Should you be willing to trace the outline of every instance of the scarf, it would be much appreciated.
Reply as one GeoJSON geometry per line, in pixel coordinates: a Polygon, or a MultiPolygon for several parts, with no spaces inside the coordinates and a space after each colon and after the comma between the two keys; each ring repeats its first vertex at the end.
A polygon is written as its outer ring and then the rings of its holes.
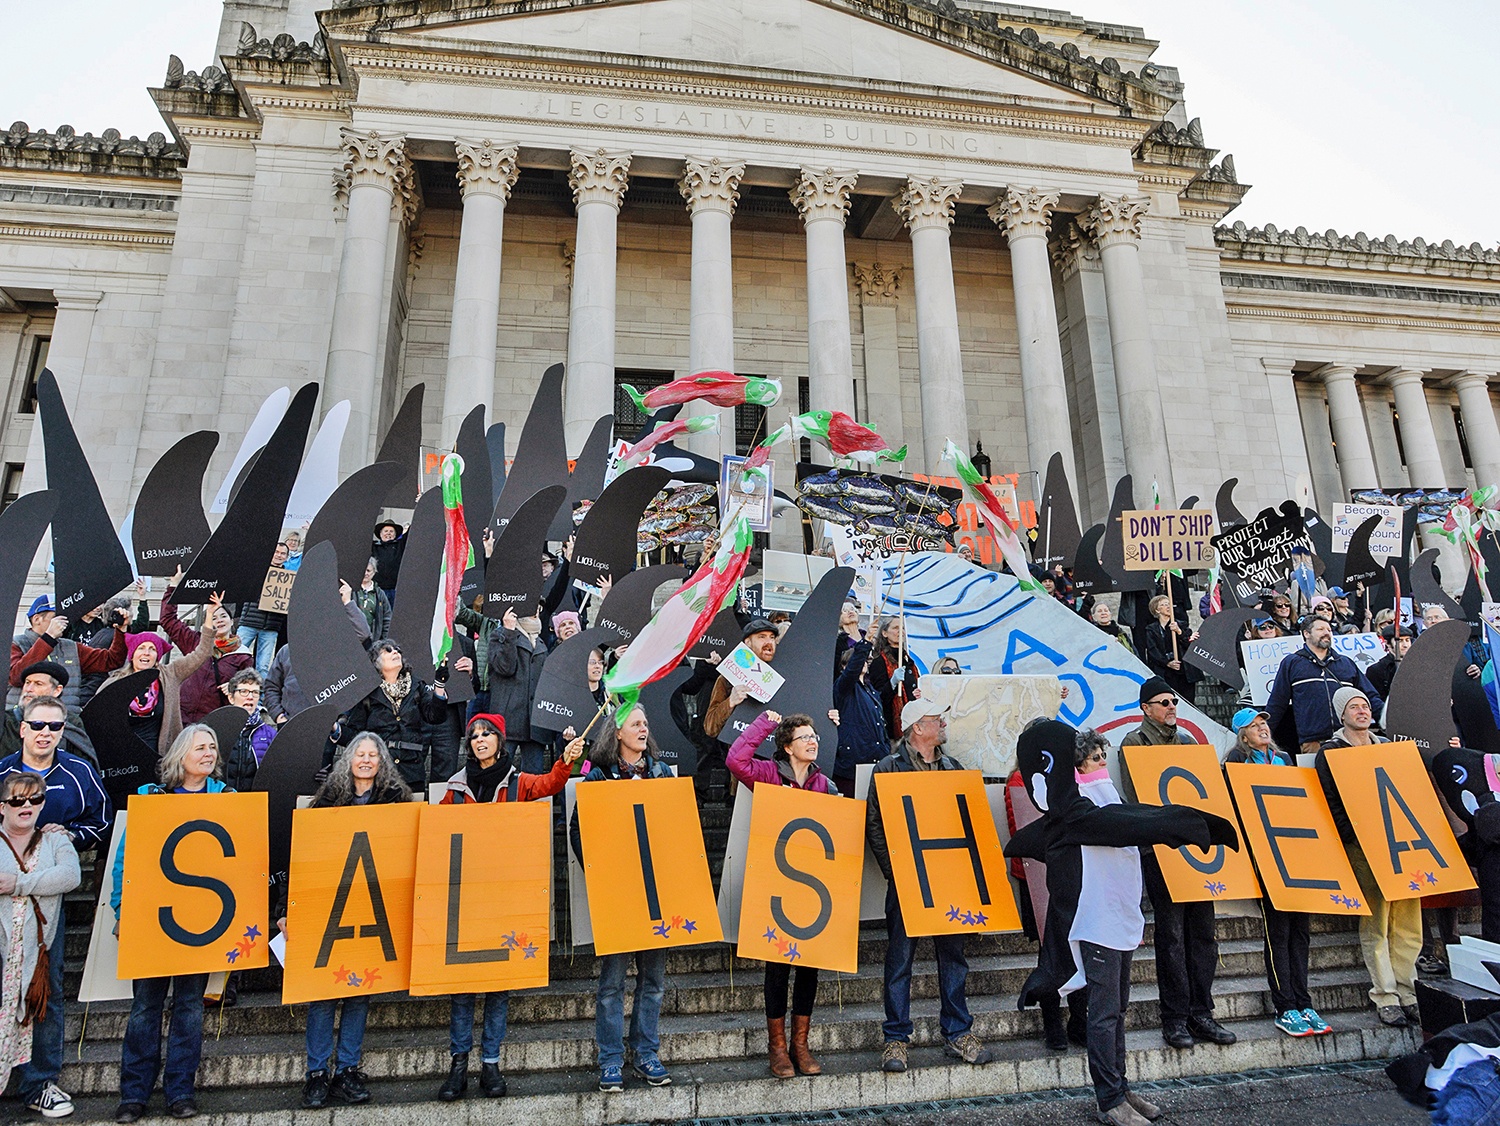
{"type": "Polygon", "coordinates": [[[626,763],[622,758],[619,762],[618,767],[622,778],[637,778],[644,779],[648,778],[649,764],[648,756],[644,755],[634,764],[626,763]]]}
{"type": "MultiPolygon", "coordinates": [[[[45,937],[46,919],[35,896],[27,896],[31,903],[37,923],[37,959],[31,981],[26,990],[24,997],[28,1022],[37,1023],[45,1019],[50,993],[50,959],[45,937]]],[[[19,872],[29,871],[7,835],[0,833],[16,862],[19,872]]],[[[28,847],[28,853],[37,844],[41,835],[37,829],[28,847]]]]}
{"type": "Polygon", "coordinates": [[[155,714],[160,706],[160,682],[159,678],[150,684],[146,690],[131,700],[129,704],[129,709],[131,716],[139,718],[146,718],[155,714]]]}
{"type": "Polygon", "coordinates": [[[382,679],[380,685],[394,712],[399,713],[404,700],[410,692],[412,683],[412,678],[410,670],[403,670],[393,682],[389,682],[382,679]]]}
{"type": "Polygon", "coordinates": [[[511,755],[500,753],[489,767],[481,767],[475,759],[469,758],[465,770],[467,784],[479,802],[490,802],[494,800],[500,786],[506,782],[512,768],[511,755]]]}
{"type": "Polygon", "coordinates": [[[233,634],[223,638],[216,638],[214,642],[214,648],[217,654],[221,655],[233,652],[239,648],[240,643],[237,635],[233,634]]]}

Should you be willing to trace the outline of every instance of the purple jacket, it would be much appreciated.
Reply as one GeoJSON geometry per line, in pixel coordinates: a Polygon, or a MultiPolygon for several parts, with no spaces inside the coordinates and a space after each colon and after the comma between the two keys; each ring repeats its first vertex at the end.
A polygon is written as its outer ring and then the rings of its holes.
{"type": "Polygon", "coordinates": [[[789,763],[784,760],[756,758],[755,751],[774,729],[777,723],[770,719],[768,713],[763,712],[733,743],[726,757],[726,765],[732,775],[747,786],[753,788],[755,784],[786,785],[814,792],[838,794],[836,786],[813,764],[803,783],[799,786],[789,763]]]}

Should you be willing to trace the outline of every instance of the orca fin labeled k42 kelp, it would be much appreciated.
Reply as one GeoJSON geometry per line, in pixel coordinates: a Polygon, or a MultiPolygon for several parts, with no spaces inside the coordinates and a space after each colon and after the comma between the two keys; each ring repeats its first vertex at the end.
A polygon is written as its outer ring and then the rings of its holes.
{"type": "Polygon", "coordinates": [[[180,565],[185,571],[211,535],[202,500],[203,485],[209,462],[221,439],[216,431],[198,431],[182,438],[163,454],[148,474],[136,501],[132,529],[132,549],[137,573],[144,576],[170,577],[180,565]]]}
{"type": "Polygon", "coordinates": [[[134,573],[105,506],[95,478],[74,429],[54,374],[44,368],[37,381],[37,408],[42,426],[48,488],[57,495],[58,503],[51,522],[57,612],[77,619],[132,583],[134,573]]]}

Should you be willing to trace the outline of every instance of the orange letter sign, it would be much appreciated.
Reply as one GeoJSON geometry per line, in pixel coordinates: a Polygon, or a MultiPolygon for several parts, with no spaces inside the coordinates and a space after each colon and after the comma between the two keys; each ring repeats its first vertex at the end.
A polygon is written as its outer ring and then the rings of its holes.
{"type": "Polygon", "coordinates": [[[1363,852],[1384,898],[1391,901],[1472,889],[1477,887],[1447,820],[1415,743],[1403,742],[1331,749],[1324,753],[1363,852]]]}
{"type": "Polygon", "coordinates": [[[721,941],[722,935],[691,778],[664,778],[641,781],[586,782],[577,786],[575,816],[579,817],[588,904],[597,955],[721,941]]]}
{"type": "Polygon", "coordinates": [[[129,818],[122,891],[118,976],[124,979],[266,967],[269,963],[267,794],[260,793],[133,795],[129,800],[129,818]]]}
{"type": "MultiPolygon", "coordinates": [[[[1199,809],[1236,821],[1235,810],[1214,748],[1196,745],[1144,746],[1122,747],[1139,802],[1157,806],[1173,804],[1199,809]]],[[[1261,891],[1248,850],[1231,851],[1221,844],[1204,851],[1188,845],[1176,849],[1157,844],[1153,849],[1174,902],[1260,898],[1261,891]]]]}
{"type": "Polygon", "coordinates": [[[912,936],[1020,929],[1019,915],[1008,882],[1006,865],[980,772],[972,770],[880,773],[873,776],[901,912],[907,933],[912,936]]]}
{"type": "Polygon", "coordinates": [[[417,995],[486,992],[548,985],[552,828],[550,804],[544,801],[422,806],[417,855],[410,994],[417,995]]]}
{"type": "Polygon", "coordinates": [[[295,811],[293,818],[285,972],[283,1004],[405,990],[409,985],[413,896],[420,806],[406,803],[295,811]]]}
{"type": "Polygon", "coordinates": [[[1242,824],[1268,895],[1277,910],[1340,915],[1370,915],[1335,827],[1315,768],[1231,762],[1226,768],[1242,824]]]}
{"type": "Polygon", "coordinates": [[[754,788],[749,841],[741,902],[738,952],[741,957],[850,972],[856,972],[860,897],[864,858],[865,802],[780,786],[760,785],[754,788]]]}

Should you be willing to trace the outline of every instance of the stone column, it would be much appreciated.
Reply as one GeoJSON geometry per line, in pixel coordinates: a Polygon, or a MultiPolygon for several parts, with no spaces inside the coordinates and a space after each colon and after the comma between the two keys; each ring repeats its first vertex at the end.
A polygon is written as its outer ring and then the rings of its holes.
{"type": "Polygon", "coordinates": [[[852,263],[851,270],[861,305],[863,361],[868,422],[888,441],[893,449],[905,444],[899,349],[898,308],[902,274],[902,268],[887,266],[877,261],[868,264],[852,263]]]}
{"type": "Polygon", "coordinates": [[[1035,188],[1025,189],[1010,188],[988,211],[989,217],[1006,232],[1012,267],[1012,288],[1016,309],[1029,468],[1045,476],[1052,452],[1060,452],[1070,484],[1076,471],[1058,321],[1048,250],[1051,214],[1059,194],[1035,188]]]}
{"type": "Polygon", "coordinates": [[[952,440],[969,453],[969,433],[950,243],[950,230],[955,202],[962,193],[962,183],[933,177],[923,180],[909,179],[905,190],[891,202],[911,232],[916,309],[925,470],[932,475],[942,472],[941,461],[947,441],[952,440]]]}
{"type": "MultiPolygon", "coordinates": [[[[1281,474],[1288,491],[1300,475],[1306,474],[1319,492],[1337,493],[1337,488],[1325,489],[1313,470],[1310,445],[1305,436],[1297,383],[1293,375],[1294,362],[1284,358],[1262,357],[1260,364],[1266,379],[1270,410],[1267,420],[1273,430],[1280,453],[1281,474]]],[[[1346,500],[1334,494],[1332,501],[1346,500]]]]}
{"type": "MultiPolygon", "coordinates": [[[[853,416],[855,412],[853,386],[850,311],[844,238],[851,191],[858,178],[855,172],[830,169],[802,170],[799,182],[789,195],[805,221],[808,300],[809,389],[811,407],[815,410],[839,410],[853,416]]],[[[795,407],[795,387],[789,391],[795,407]]]]}
{"type": "Polygon", "coordinates": [[[617,223],[622,200],[627,189],[631,154],[600,149],[589,151],[572,150],[569,181],[575,200],[577,227],[571,294],[564,409],[567,447],[570,455],[578,453],[599,416],[613,413],[615,369],[617,223]]]}
{"type": "MultiPolygon", "coordinates": [[[[99,291],[55,290],[56,311],[46,365],[56,378],[60,394],[81,439],[87,447],[89,436],[78,424],[87,356],[90,348],[96,316],[104,294],[99,291]]],[[[22,494],[46,489],[45,454],[40,411],[35,414],[28,442],[21,490],[22,494]]],[[[39,566],[44,568],[50,555],[50,539],[43,537],[39,566]]],[[[100,478],[101,492],[108,496],[109,480],[100,478]]],[[[94,466],[97,474],[100,468],[96,460],[94,466]]]]}
{"type": "Polygon", "coordinates": [[[517,146],[499,146],[492,140],[459,140],[455,143],[463,205],[443,403],[442,447],[451,448],[463,418],[477,405],[484,405],[486,425],[492,422],[492,401],[495,375],[504,214],[509,195],[518,175],[517,146]]]}
{"type": "Polygon", "coordinates": [[[1422,381],[1423,371],[1414,369],[1395,369],[1385,377],[1394,395],[1410,485],[1415,488],[1440,488],[1447,483],[1422,381]]]}
{"type": "Polygon", "coordinates": [[[1065,321],[1072,360],[1074,401],[1077,405],[1078,425],[1075,435],[1075,454],[1080,480],[1076,481],[1081,519],[1088,524],[1102,521],[1111,503],[1111,485],[1126,472],[1102,268],[1097,245],[1083,235],[1074,221],[1070,223],[1052,252],[1061,290],[1060,317],[1065,321]]]}
{"type": "Polygon", "coordinates": [[[1450,382],[1458,397],[1462,419],[1477,486],[1482,487],[1500,485],[1500,433],[1489,391],[1489,373],[1465,371],[1452,378],[1450,382]]]}
{"type": "MultiPolygon", "coordinates": [[[[743,163],[727,163],[717,158],[688,158],[684,175],[678,185],[692,219],[692,244],[690,295],[690,369],[693,374],[709,370],[735,371],[731,223],[739,197],[738,188],[745,167],[743,163]]],[[[720,434],[690,435],[685,444],[696,453],[716,460],[723,454],[736,453],[735,410],[698,403],[686,408],[697,414],[719,414],[720,434]]]]}
{"type": "Polygon", "coordinates": [[[345,236],[332,318],[328,357],[321,404],[324,411],[344,398],[352,403],[342,448],[341,469],[345,474],[368,463],[372,448],[373,408],[380,364],[379,345],[387,305],[384,287],[393,209],[411,194],[412,169],[405,148],[405,138],[342,130],[347,206],[345,236]]]}
{"type": "Polygon", "coordinates": [[[1355,380],[1356,367],[1346,364],[1332,363],[1322,366],[1314,374],[1322,378],[1328,403],[1328,412],[1342,484],[1346,494],[1352,489],[1379,488],[1379,480],[1364,419],[1363,407],[1355,380]]]}
{"type": "Polygon", "coordinates": [[[1163,497],[1177,498],[1151,338],[1143,274],[1139,258],[1141,222],[1150,204],[1146,196],[1100,196],[1095,204],[1079,217],[1079,226],[1099,243],[1126,461],[1139,501],[1155,480],[1163,497]]]}

